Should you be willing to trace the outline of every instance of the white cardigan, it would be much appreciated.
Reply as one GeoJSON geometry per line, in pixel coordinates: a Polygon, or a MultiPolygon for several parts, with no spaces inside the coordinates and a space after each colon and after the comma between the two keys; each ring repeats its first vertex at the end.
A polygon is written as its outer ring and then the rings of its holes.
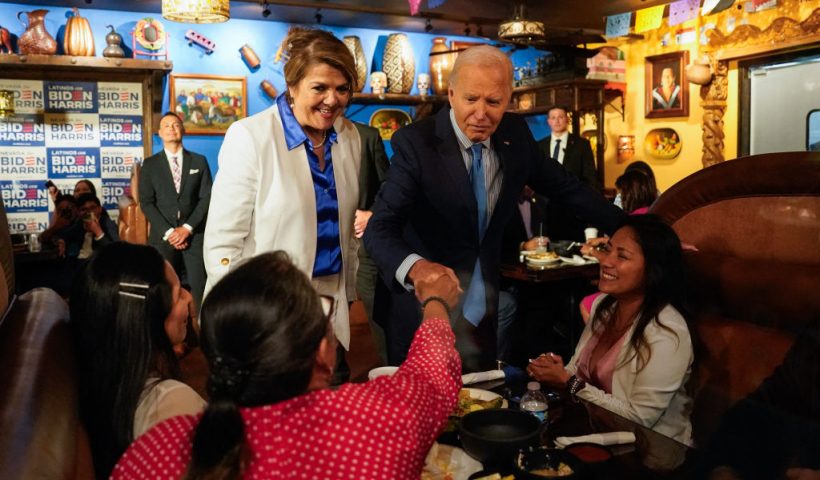
{"type": "MultiPolygon", "coordinates": [[[[671,438],[688,445],[692,444],[692,428],[689,418],[692,408],[692,401],[684,389],[691,373],[694,356],[690,332],[684,319],[674,307],[667,305],[659,314],[660,322],[672,331],[662,328],[651,321],[643,332],[651,352],[651,358],[639,373],[637,355],[624,365],[623,361],[633,355],[634,350],[629,343],[635,325],[630,328],[618,356],[612,382],[612,395],[594,386],[588,384],[577,393],[578,397],[595,404],[671,438]]],[[[590,322],[583,331],[575,352],[566,369],[571,374],[576,374],[578,358],[593,334],[590,322]]],[[[600,295],[592,306],[591,317],[597,309],[605,295],[600,295]]]]}
{"type": "MultiPolygon", "coordinates": [[[[208,277],[205,292],[240,263],[258,254],[278,250],[285,250],[297,267],[310,277],[313,271],[317,241],[316,203],[313,182],[306,152],[302,146],[288,151],[278,107],[274,105],[264,111],[234,123],[228,129],[218,157],[219,168],[213,185],[204,242],[204,260],[208,277]]],[[[354,236],[353,224],[359,196],[358,180],[361,151],[359,134],[351,122],[341,116],[333,123],[338,138],[331,151],[338,202],[342,270],[338,290],[334,293],[337,303],[334,332],[344,347],[349,348],[349,329],[347,301],[356,300],[355,281],[358,264],[358,241],[354,236]]]]}

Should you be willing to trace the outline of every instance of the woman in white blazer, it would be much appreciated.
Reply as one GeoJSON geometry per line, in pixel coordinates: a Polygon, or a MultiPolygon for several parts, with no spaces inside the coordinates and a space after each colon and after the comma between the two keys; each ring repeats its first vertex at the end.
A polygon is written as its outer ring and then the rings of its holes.
{"type": "Polygon", "coordinates": [[[219,168],[213,188],[204,242],[204,254],[208,280],[206,291],[244,260],[261,253],[279,250],[286,251],[297,267],[308,275],[319,294],[333,296],[337,304],[333,324],[336,337],[344,348],[349,348],[348,302],[355,300],[355,280],[358,244],[353,231],[354,217],[359,195],[360,140],[356,129],[342,114],[352,96],[357,76],[353,58],[344,44],[327,31],[292,28],[283,42],[283,49],[289,57],[284,69],[287,91],[278,97],[272,107],[231,125],[226,134],[219,156],[219,168]]]}
{"type": "Polygon", "coordinates": [[[566,387],[571,395],[588,401],[686,444],[691,444],[691,399],[686,390],[694,358],[692,341],[687,323],[681,312],[684,287],[680,241],[674,231],[654,215],[629,216],[610,240],[604,253],[599,258],[601,262],[599,288],[604,294],[593,304],[591,321],[585,328],[569,364],[565,368],[560,357],[550,353],[533,360],[528,367],[528,373],[536,379],[557,387],[566,387]]]}

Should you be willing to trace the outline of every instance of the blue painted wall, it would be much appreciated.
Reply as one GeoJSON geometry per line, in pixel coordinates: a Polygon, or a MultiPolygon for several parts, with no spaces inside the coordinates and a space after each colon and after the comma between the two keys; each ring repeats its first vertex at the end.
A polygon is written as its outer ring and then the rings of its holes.
{"type": "MultiPolygon", "coordinates": [[[[194,25],[177,23],[163,20],[160,14],[147,15],[142,13],[103,10],[88,8],[80,11],[89,21],[94,35],[97,53],[100,57],[105,45],[106,25],[113,25],[118,33],[123,36],[125,46],[130,47],[132,30],[140,19],[149,16],[161,20],[169,35],[169,53],[174,65],[173,73],[188,73],[247,76],[249,116],[270,107],[273,102],[258,86],[267,78],[281,93],[285,87],[281,63],[274,63],[275,54],[290,25],[278,22],[235,19],[219,24],[194,25]],[[199,46],[189,46],[183,35],[189,28],[216,42],[216,50],[208,56],[199,46]],[[246,43],[252,47],[262,61],[261,67],[254,71],[250,70],[240,56],[239,49],[246,43]]],[[[47,30],[56,38],[61,34],[71,9],[39,6],[33,2],[29,4],[15,3],[0,3],[0,24],[8,29],[13,36],[19,36],[25,29],[16,19],[17,12],[44,8],[50,10],[45,20],[47,30]]],[[[355,35],[360,38],[366,58],[370,59],[371,66],[380,66],[381,60],[373,57],[380,37],[394,32],[373,29],[324,26],[338,37],[355,35]]],[[[187,135],[184,142],[187,148],[206,155],[213,172],[217,171],[217,156],[223,140],[222,136],[187,135]]],[[[414,33],[407,33],[415,55],[416,74],[428,72],[428,55],[433,38],[440,35],[414,33]]],[[[347,115],[356,121],[368,124],[371,114],[384,107],[372,105],[350,105],[347,115]]],[[[536,140],[546,135],[549,131],[543,116],[527,118],[536,140]]],[[[519,50],[512,53],[513,64],[522,65],[543,53],[531,50],[519,50]]],[[[477,37],[448,36],[447,40],[477,41],[477,37]]],[[[168,91],[166,85],[163,103],[164,110],[168,110],[168,91]]],[[[161,141],[154,135],[154,151],[161,149],[161,141]]],[[[413,115],[413,107],[388,107],[402,109],[413,115]]],[[[390,156],[389,142],[384,142],[390,156]]],[[[364,91],[369,93],[370,87],[366,86],[364,91]]],[[[417,93],[415,86],[411,93],[417,93]]]]}

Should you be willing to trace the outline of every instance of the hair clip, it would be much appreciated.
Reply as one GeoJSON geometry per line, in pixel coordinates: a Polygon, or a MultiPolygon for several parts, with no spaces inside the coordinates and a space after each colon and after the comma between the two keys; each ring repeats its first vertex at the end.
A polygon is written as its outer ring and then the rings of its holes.
{"type": "Polygon", "coordinates": [[[289,51],[293,48],[293,44],[292,42],[288,42],[287,47],[288,51],[289,51]]]}
{"type": "Polygon", "coordinates": [[[147,284],[140,284],[124,282],[119,282],[120,287],[126,287],[142,289],[147,290],[150,286],[147,284]]]}
{"type": "Polygon", "coordinates": [[[121,295],[133,298],[141,299],[143,300],[147,297],[144,295],[136,294],[128,292],[121,291],[117,292],[121,295]]]}

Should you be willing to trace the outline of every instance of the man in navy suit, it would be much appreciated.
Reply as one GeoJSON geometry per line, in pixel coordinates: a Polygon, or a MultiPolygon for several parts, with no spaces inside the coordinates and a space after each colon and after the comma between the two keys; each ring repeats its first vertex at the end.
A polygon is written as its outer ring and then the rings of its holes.
{"type": "Polygon", "coordinates": [[[212,179],[208,164],[204,156],[184,149],[182,143],[184,128],[181,120],[175,113],[167,112],[160,120],[159,136],[163,142],[163,150],[144,160],[139,177],[139,192],[140,206],[150,225],[149,244],[158,249],[180,275],[183,264],[197,309],[201,306],[206,277],[203,256],[203,237],[211,193],[212,179]]]}
{"type": "Polygon", "coordinates": [[[400,129],[392,137],[393,157],[386,181],[379,193],[364,238],[367,249],[378,265],[383,281],[376,294],[375,316],[386,329],[389,363],[397,366],[404,358],[421,319],[420,303],[440,300],[416,298],[412,286],[417,280],[447,276],[458,282],[465,292],[460,305],[449,305],[459,351],[465,372],[493,368],[495,359],[500,250],[503,231],[516,206],[519,195],[525,184],[559,204],[576,212],[604,231],[612,231],[622,214],[599,194],[567,173],[556,162],[544,162],[524,119],[506,112],[512,93],[512,64],[503,52],[491,46],[478,46],[461,52],[454,66],[448,91],[450,106],[434,116],[400,129]]]}

